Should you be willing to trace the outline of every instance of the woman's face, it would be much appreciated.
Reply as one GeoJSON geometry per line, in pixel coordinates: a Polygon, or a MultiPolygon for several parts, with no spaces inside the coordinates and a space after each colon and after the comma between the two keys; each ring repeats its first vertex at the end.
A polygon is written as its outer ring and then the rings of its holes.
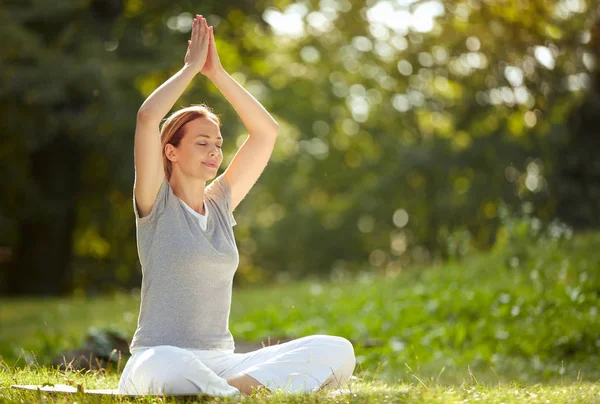
{"type": "Polygon", "coordinates": [[[222,163],[223,157],[221,148],[223,143],[219,127],[215,121],[209,118],[197,118],[184,125],[184,134],[177,152],[177,163],[180,169],[188,175],[205,179],[211,179],[215,177],[219,167],[222,163]]]}

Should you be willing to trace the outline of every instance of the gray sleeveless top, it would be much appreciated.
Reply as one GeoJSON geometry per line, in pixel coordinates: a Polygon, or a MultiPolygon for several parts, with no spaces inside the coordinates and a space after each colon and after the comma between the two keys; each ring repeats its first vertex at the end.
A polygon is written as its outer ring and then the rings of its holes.
{"type": "Polygon", "coordinates": [[[239,256],[233,230],[236,223],[231,210],[231,190],[225,177],[223,173],[205,187],[205,202],[211,214],[207,216],[206,230],[202,229],[198,220],[179,200],[165,177],[149,215],[140,218],[135,198],[135,183],[133,202],[136,224],[137,248],[142,270],[141,301],[137,327],[130,346],[131,353],[137,348],[164,345],[195,349],[217,349],[234,350],[234,341],[228,326],[234,273],[239,263],[239,256]]]}

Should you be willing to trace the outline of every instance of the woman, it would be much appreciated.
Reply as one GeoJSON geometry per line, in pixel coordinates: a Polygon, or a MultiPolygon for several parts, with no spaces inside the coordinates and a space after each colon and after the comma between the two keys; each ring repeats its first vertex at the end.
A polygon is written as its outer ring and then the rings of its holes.
{"type": "Polygon", "coordinates": [[[135,173],[133,206],[136,217],[137,248],[143,274],[140,311],[137,328],[130,346],[132,355],[123,371],[118,390],[125,394],[162,394],[183,395],[203,393],[217,395],[248,395],[255,389],[281,389],[296,393],[312,392],[324,388],[337,388],[348,380],[356,366],[353,346],[347,339],[335,336],[313,335],[246,353],[234,353],[234,341],[228,327],[233,277],[239,261],[233,230],[236,223],[232,213],[257,180],[267,164],[276,142],[278,125],[268,112],[222,68],[216,51],[213,30],[202,16],[197,15],[194,21],[183,68],[150,95],[138,112],[135,136],[135,173]],[[231,103],[250,133],[225,172],[205,187],[206,181],[214,178],[223,159],[219,118],[205,105],[194,105],[177,111],[168,117],[159,131],[159,124],[198,72],[208,77],[231,103]]]}

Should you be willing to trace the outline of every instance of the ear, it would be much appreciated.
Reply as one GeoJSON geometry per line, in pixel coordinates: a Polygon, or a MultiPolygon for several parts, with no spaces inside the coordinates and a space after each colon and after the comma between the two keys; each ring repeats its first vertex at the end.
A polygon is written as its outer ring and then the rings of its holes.
{"type": "Polygon", "coordinates": [[[171,144],[169,143],[165,145],[165,154],[168,160],[169,159],[171,161],[177,161],[177,157],[178,157],[177,153],[177,149],[171,144]]]}

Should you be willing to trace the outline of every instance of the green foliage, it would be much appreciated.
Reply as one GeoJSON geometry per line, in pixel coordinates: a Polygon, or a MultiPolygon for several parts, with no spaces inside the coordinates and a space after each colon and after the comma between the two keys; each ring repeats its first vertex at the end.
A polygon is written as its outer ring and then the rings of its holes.
{"type": "MultiPolygon", "coordinates": [[[[201,10],[191,10],[188,1],[163,2],[150,7],[141,2],[70,2],[61,8],[47,1],[28,3],[10,2],[0,6],[4,44],[1,50],[0,117],[6,128],[0,150],[4,198],[0,202],[0,245],[12,248],[12,261],[0,261],[3,293],[61,295],[89,293],[139,286],[140,278],[132,204],[134,116],[145,97],[181,67],[188,34],[185,27],[194,12],[203,13],[214,28],[224,67],[266,106],[282,126],[270,165],[236,211],[236,238],[241,251],[238,284],[261,284],[277,276],[285,278],[319,274],[338,268],[355,271],[368,267],[380,271],[463,257],[467,252],[491,249],[500,224],[499,206],[515,208],[527,201],[543,224],[559,217],[578,228],[598,226],[599,168],[594,155],[598,137],[598,9],[593,1],[565,2],[389,2],[384,0],[361,3],[340,0],[331,2],[203,2],[201,10]],[[301,35],[287,35],[269,21],[283,14],[305,27],[301,35]],[[427,10],[442,8],[425,28],[427,10]]],[[[199,76],[173,108],[205,101],[223,118],[225,168],[248,133],[234,111],[212,84],[199,76]]]]}
{"type": "MultiPolygon", "coordinates": [[[[597,368],[600,327],[598,316],[600,281],[597,270],[600,266],[599,233],[590,233],[553,243],[551,239],[520,239],[511,244],[528,243],[527,254],[516,266],[506,260],[509,243],[504,244],[501,250],[483,254],[472,254],[460,262],[441,266],[408,270],[392,276],[376,276],[365,271],[354,279],[323,281],[314,279],[267,287],[235,288],[229,326],[236,341],[261,341],[266,345],[286,339],[315,334],[341,335],[353,342],[357,359],[356,375],[391,382],[414,382],[416,377],[444,384],[470,380],[473,371],[479,381],[487,383],[518,381],[525,383],[562,380],[597,380],[600,375],[597,368]]],[[[34,300],[2,301],[0,325],[3,331],[0,335],[0,354],[8,364],[31,362],[33,354],[42,364],[63,348],[79,345],[90,327],[116,330],[126,335],[134,334],[139,299],[137,294],[127,295],[119,293],[114,296],[94,299],[38,301],[34,300]]],[[[504,219],[509,234],[518,237],[532,219],[504,219]]]]}
{"type": "Polygon", "coordinates": [[[573,229],[556,218],[547,224],[532,214],[532,203],[524,203],[520,214],[512,213],[509,207],[502,205],[499,210],[500,225],[496,235],[496,240],[493,248],[494,252],[504,257],[505,263],[512,267],[532,267],[538,258],[539,250],[550,250],[562,247],[573,237],[573,229]]]}

